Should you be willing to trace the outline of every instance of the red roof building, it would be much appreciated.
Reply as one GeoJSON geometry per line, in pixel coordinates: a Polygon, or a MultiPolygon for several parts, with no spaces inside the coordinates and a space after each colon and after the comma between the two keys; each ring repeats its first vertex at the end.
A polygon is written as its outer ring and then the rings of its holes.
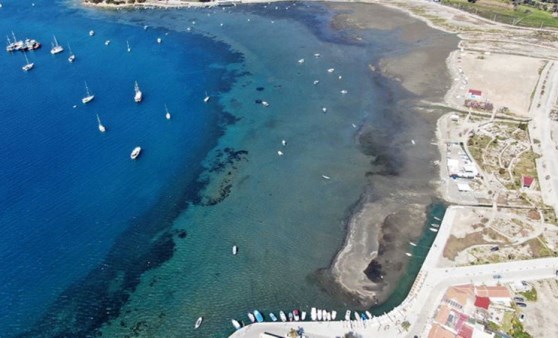
{"type": "Polygon", "coordinates": [[[526,188],[530,188],[534,181],[534,178],[530,176],[522,176],[522,187],[526,188]]]}
{"type": "Polygon", "coordinates": [[[487,310],[490,304],[490,300],[488,297],[484,297],[476,296],[474,305],[479,308],[481,308],[487,310]]]}
{"type": "Polygon", "coordinates": [[[474,89],[469,89],[468,93],[470,94],[468,95],[480,97],[482,96],[482,91],[474,89]]]}

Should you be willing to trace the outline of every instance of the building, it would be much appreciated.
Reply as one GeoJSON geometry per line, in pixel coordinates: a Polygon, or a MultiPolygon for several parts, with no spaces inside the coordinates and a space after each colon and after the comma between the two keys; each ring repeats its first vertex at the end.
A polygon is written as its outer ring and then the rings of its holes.
{"type": "Polygon", "coordinates": [[[535,179],[534,178],[530,176],[522,175],[521,180],[521,187],[523,188],[527,188],[527,189],[531,188],[534,184],[535,179]]]}
{"type": "Polygon", "coordinates": [[[474,89],[469,89],[467,95],[468,98],[473,100],[477,100],[482,99],[482,91],[474,89]]]}

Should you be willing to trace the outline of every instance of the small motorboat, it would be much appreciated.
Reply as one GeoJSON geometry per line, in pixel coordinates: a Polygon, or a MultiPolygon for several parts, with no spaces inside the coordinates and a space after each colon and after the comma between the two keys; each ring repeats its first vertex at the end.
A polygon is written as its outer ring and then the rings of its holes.
{"type": "Polygon", "coordinates": [[[313,320],[314,322],[317,318],[317,314],[316,309],[317,308],[313,307],[311,309],[311,314],[310,314],[312,322],[313,320]]]}
{"type": "Polygon", "coordinates": [[[429,230],[436,233],[437,231],[438,233],[438,229],[434,228],[430,228],[429,230]]]}
{"type": "Polygon", "coordinates": [[[286,322],[287,320],[287,318],[284,312],[281,309],[280,314],[280,318],[282,322],[286,322]]]}
{"type": "Polygon", "coordinates": [[[326,175],[321,175],[321,177],[327,180],[330,180],[332,178],[326,175]]]}
{"type": "Polygon", "coordinates": [[[231,321],[236,330],[240,329],[242,327],[241,325],[237,320],[233,319],[231,321]]]}
{"type": "Polygon", "coordinates": [[[294,309],[296,310],[293,310],[293,314],[295,322],[296,321],[300,321],[300,313],[298,309],[294,309]]]}
{"type": "Polygon", "coordinates": [[[315,53],[314,56],[315,57],[317,58],[320,57],[320,53],[315,53]]]}
{"type": "Polygon", "coordinates": [[[276,322],[277,321],[277,317],[272,313],[270,313],[269,316],[273,322],[276,322]]]}
{"type": "Polygon", "coordinates": [[[91,37],[95,35],[95,34],[94,30],[90,30],[89,32],[89,36],[91,36],[91,37]]]}
{"type": "Polygon", "coordinates": [[[441,221],[441,219],[435,216],[434,219],[439,220],[437,221],[441,221]]]}
{"type": "Polygon", "coordinates": [[[317,85],[319,82],[319,80],[314,80],[313,83],[315,85],[317,85]]]}
{"type": "Polygon", "coordinates": [[[210,99],[210,95],[209,97],[206,91],[205,95],[204,100],[203,99],[204,103],[207,103],[210,99]]]}
{"type": "Polygon", "coordinates": [[[353,312],[354,316],[355,320],[357,320],[357,322],[360,318],[360,316],[358,312],[356,311],[353,312]]]}
{"type": "Polygon", "coordinates": [[[307,313],[304,311],[302,311],[301,314],[301,319],[303,322],[306,318],[307,313]]]}
{"type": "Polygon", "coordinates": [[[251,323],[254,323],[256,320],[253,314],[249,312],[248,315],[247,313],[249,320],[250,318],[251,323]]]}
{"type": "Polygon", "coordinates": [[[437,228],[441,225],[440,224],[432,223],[431,226],[435,228],[437,228]]]}
{"type": "Polygon", "coordinates": [[[325,113],[327,112],[327,108],[326,107],[322,107],[322,112],[325,113]]]}
{"type": "Polygon", "coordinates": [[[366,315],[368,318],[369,319],[371,320],[373,318],[372,314],[368,311],[365,311],[366,315]]]}
{"type": "Polygon", "coordinates": [[[111,41],[110,40],[106,40],[105,42],[105,46],[106,46],[110,45],[111,41]]]}
{"type": "Polygon", "coordinates": [[[344,95],[348,93],[348,91],[344,89],[339,92],[344,95]]]}
{"type": "Polygon", "coordinates": [[[345,316],[345,320],[348,321],[350,320],[350,316],[351,312],[350,310],[347,310],[345,316]]]}
{"type": "Polygon", "coordinates": [[[253,313],[257,322],[263,322],[264,320],[263,316],[262,315],[258,310],[254,310],[253,313]]]}
{"type": "Polygon", "coordinates": [[[322,320],[322,317],[323,313],[321,309],[318,309],[317,312],[317,320],[320,321],[322,320]]]}
{"type": "Polygon", "coordinates": [[[281,142],[283,146],[286,146],[287,143],[286,140],[283,139],[281,142]]]}
{"type": "Polygon", "coordinates": [[[336,320],[337,312],[334,310],[333,309],[331,316],[332,316],[332,320],[336,320]]]}
{"type": "Polygon", "coordinates": [[[361,313],[361,318],[363,321],[368,319],[365,313],[363,313],[365,312],[361,313]]]}
{"type": "Polygon", "coordinates": [[[408,252],[406,252],[405,255],[409,257],[412,257],[412,254],[408,252]]]}
{"type": "Polygon", "coordinates": [[[299,64],[303,64],[305,60],[302,58],[303,59],[299,59],[298,62],[299,64]]]}
{"type": "Polygon", "coordinates": [[[329,314],[327,310],[323,310],[322,317],[324,321],[327,321],[328,319],[328,314],[329,314]]]}
{"type": "Polygon", "coordinates": [[[291,322],[293,321],[293,314],[294,313],[290,312],[288,314],[288,321],[291,322]]]}
{"type": "Polygon", "coordinates": [[[142,149],[140,149],[142,148],[138,146],[136,147],[135,147],[131,153],[130,158],[133,160],[137,159],[137,158],[140,154],[142,149]]]}
{"type": "Polygon", "coordinates": [[[199,317],[196,321],[194,328],[197,329],[201,326],[203,319],[203,317],[199,317]]]}
{"type": "Polygon", "coordinates": [[[282,156],[284,153],[283,152],[279,150],[278,152],[277,150],[277,154],[280,156],[282,156]]]}
{"type": "Polygon", "coordinates": [[[238,251],[238,247],[235,245],[233,245],[232,249],[232,253],[233,255],[237,255],[238,251]]]}
{"type": "Polygon", "coordinates": [[[162,40],[159,36],[157,39],[157,43],[160,44],[162,43],[162,40]]]}
{"type": "Polygon", "coordinates": [[[328,73],[333,73],[335,69],[334,68],[330,68],[326,71],[328,71],[328,73]]]}
{"type": "Polygon", "coordinates": [[[261,103],[264,107],[268,107],[270,104],[266,101],[262,101],[261,103]]]}

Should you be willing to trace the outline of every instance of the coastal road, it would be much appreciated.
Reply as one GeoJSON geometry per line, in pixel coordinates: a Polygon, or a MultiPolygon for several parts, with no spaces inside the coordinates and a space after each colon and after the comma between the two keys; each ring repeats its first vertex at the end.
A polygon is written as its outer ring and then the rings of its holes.
{"type": "Polygon", "coordinates": [[[424,262],[421,270],[409,294],[402,304],[383,316],[376,317],[369,321],[303,322],[271,323],[260,323],[249,325],[234,333],[229,337],[236,338],[259,338],[262,333],[269,333],[283,337],[292,329],[303,328],[305,333],[311,337],[342,337],[350,331],[366,337],[379,336],[383,337],[426,336],[429,329],[431,320],[447,288],[452,286],[471,283],[492,285],[523,280],[534,280],[554,278],[558,269],[558,258],[548,258],[483,265],[449,268],[440,268],[436,267],[449,234],[458,209],[463,207],[448,207],[435,241],[424,262]],[[411,325],[408,331],[404,331],[400,325],[407,320],[411,325]]]}

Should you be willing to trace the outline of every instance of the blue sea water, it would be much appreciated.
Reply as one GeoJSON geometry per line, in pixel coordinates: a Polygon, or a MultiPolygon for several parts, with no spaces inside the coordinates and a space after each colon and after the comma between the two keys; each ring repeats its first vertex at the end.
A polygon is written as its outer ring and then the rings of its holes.
{"type": "Polygon", "coordinates": [[[348,212],[362,194],[371,158],[355,145],[355,127],[369,122],[381,128],[393,128],[392,138],[407,127],[401,116],[384,114],[393,106],[391,89],[371,77],[367,67],[385,53],[405,46],[394,33],[369,31],[361,33],[367,44],[348,37],[329,26],[331,11],[319,4],[300,5],[287,13],[285,7],[252,6],[189,10],[98,11],[46,0],[40,1],[2,1],[0,32],[40,40],[44,48],[27,54],[36,67],[27,74],[20,69],[25,61],[21,53],[0,53],[3,80],[0,84],[0,175],[0,236],[0,336],[90,336],[99,331],[105,336],[133,335],[221,337],[230,332],[230,318],[245,317],[246,311],[256,308],[267,311],[314,306],[341,308],[347,304],[318,282],[317,269],[327,267],[343,240],[348,212]],[[52,56],[49,51],[53,35],[67,50],[62,54],[52,56]],[[145,96],[141,105],[133,102],[133,83],[137,80],[145,96]],[[86,81],[95,98],[93,102],[82,105],[86,81]],[[129,160],[130,150],[139,145],[143,150],[139,160],[129,160]],[[95,113],[99,115],[108,132],[102,134],[98,131],[95,113]],[[68,43],[78,59],[72,65],[67,61],[68,43]],[[198,332],[192,326],[198,316],[205,316],[204,324],[198,332]],[[233,243],[240,247],[239,256],[229,254],[233,243]],[[265,108],[256,100],[267,100],[271,105],[265,108]],[[165,120],[165,104],[173,118],[165,120]],[[203,103],[206,92],[212,99],[203,103]],[[132,52],[125,51],[128,40],[132,52]]]}

